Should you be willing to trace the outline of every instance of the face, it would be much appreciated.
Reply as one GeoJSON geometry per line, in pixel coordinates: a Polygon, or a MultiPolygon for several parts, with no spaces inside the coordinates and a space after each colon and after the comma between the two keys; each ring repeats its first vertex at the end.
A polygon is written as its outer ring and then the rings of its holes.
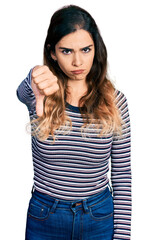
{"type": "Polygon", "coordinates": [[[92,66],[95,52],[95,49],[93,40],[91,36],[87,31],[80,29],[63,37],[56,45],[55,48],[55,53],[51,53],[51,57],[58,62],[59,66],[64,73],[68,76],[69,80],[85,81],[88,74],[89,73],[92,66]]]}

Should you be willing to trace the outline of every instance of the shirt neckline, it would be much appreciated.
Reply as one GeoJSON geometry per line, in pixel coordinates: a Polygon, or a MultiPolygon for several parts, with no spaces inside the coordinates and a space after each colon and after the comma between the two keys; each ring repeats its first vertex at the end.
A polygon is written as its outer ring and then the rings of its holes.
{"type": "Polygon", "coordinates": [[[81,107],[79,107],[72,105],[67,102],[66,103],[66,107],[71,110],[76,112],[80,112],[81,107]]]}

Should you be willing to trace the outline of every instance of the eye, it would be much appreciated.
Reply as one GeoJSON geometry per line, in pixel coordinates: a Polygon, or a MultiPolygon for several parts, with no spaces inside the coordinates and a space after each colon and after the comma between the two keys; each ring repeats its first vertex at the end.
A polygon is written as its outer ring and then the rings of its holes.
{"type": "Polygon", "coordinates": [[[61,52],[66,55],[67,55],[71,54],[71,50],[70,49],[66,49],[61,52]]]}
{"type": "Polygon", "coordinates": [[[81,50],[85,53],[91,52],[90,51],[92,50],[88,47],[86,47],[81,50]]]}

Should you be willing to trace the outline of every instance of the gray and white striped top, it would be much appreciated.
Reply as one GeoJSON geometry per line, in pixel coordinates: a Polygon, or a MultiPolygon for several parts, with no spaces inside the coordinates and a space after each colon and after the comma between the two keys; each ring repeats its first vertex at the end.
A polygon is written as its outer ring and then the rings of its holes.
{"type": "MultiPolygon", "coordinates": [[[[56,140],[53,145],[51,135],[46,141],[39,141],[36,137],[32,137],[32,151],[34,170],[34,186],[36,190],[49,195],[53,197],[65,200],[73,200],[86,198],[100,192],[106,188],[109,182],[108,174],[110,161],[111,161],[111,179],[113,192],[114,210],[114,239],[130,239],[131,213],[131,174],[130,151],[130,121],[127,100],[124,94],[116,89],[116,94],[118,102],[118,107],[122,115],[123,123],[123,133],[121,137],[116,137],[112,134],[108,134],[98,138],[97,131],[93,128],[87,129],[85,135],[82,135],[81,128],[83,122],[79,108],[66,103],[66,112],[72,122],[72,128],[65,136],[62,131],[56,131],[56,140]]],[[[31,87],[31,70],[26,79],[18,86],[17,93],[19,100],[27,105],[31,119],[36,114],[35,105],[35,97],[31,87]]]]}

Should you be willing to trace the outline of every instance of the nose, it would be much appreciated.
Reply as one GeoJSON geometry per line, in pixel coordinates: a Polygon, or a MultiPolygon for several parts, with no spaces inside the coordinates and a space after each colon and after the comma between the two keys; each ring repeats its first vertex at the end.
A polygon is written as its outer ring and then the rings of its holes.
{"type": "Polygon", "coordinates": [[[78,67],[82,65],[83,63],[82,59],[79,53],[74,53],[72,64],[74,66],[78,67]]]}

